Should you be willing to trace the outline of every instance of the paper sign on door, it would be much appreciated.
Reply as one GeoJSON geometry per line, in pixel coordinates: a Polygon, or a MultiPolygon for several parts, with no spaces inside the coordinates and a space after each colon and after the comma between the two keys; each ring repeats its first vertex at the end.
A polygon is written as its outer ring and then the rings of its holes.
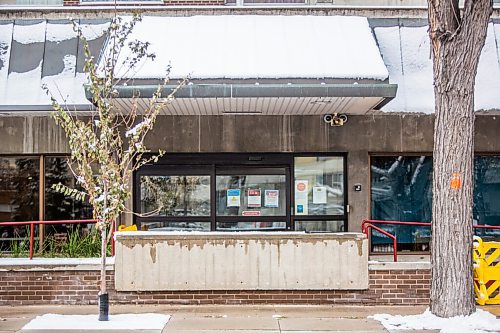
{"type": "Polygon", "coordinates": [[[313,189],[313,204],[326,204],[327,202],[327,194],[326,187],[322,186],[314,186],[313,189]]]}
{"type": "Polygon", "coordinates": [[[231,189],[227,190],[227,207],[240,207],[241,190],[239,189],[231,189]]]}
{"type": "Polygon", "coordinates": [[[278,208],[279,206],[279,190],[265,190],[265,195],[264,206],[270,208],[278,208]]]}
{"type": "Polygon", "coordinates": [[[247,206],[250,207],[261,207],[261,190],[259,189],[248,189],[248,199],[247,206]]]}

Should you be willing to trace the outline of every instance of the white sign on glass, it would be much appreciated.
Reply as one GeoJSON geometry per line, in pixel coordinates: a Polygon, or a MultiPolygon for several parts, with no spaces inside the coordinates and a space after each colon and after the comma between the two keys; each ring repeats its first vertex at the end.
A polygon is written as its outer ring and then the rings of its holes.
{"type": "Polygon", "coordinates": [[[250,207],[261,207],[261,190],[259,189],[248,189],[248,199],[247,206],[250,207]]]}
{"type": "Polygon", "coordinates": [[[327,202],[327,194],[326,187],[322,186],[314,186],[313,189],[313,204],[326,204],[327,202]]]}
{"type": "Polygon", "coordinates": [[[264,206],[270,208],[278,208],[279,206],[279,190],[265,190],[265,193],[264,206]]]}

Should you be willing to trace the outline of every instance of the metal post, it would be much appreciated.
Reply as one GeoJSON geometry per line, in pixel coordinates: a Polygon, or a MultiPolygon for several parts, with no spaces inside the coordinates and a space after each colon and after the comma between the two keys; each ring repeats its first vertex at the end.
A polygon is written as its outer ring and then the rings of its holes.
{"type": "Polygon", "coordinates": [[[34,223],[31,223],[30,226],[30,250],[29,259],[31,260],[33,257],[33,253],[34,235],[34,223]]]}
{"type": "MultiPolygon", "coordinates": [[[[39,175],[39,182],[40,186],[39,191],[39,215],[38,220],[43,221],[45,218],[44,214],[45,214],[44,206],[45,200],[45,156],[41,154],[40,158],[39,175]]],[[[43,246],[44,238],[45,228],[44,224],[39,224],[39,251],[41,254],[43,250],[43,246]]]]}

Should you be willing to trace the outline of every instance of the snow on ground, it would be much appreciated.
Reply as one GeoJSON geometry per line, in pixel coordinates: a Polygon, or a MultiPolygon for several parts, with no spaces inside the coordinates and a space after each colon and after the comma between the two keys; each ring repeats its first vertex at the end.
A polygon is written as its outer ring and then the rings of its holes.
{"type": "Polygon", "coordinates": [[[115,330],[119,329],[124,330],[162,330],[170,319],[169,315],[145,313],[147,314],[127,314],[109,315],[109,321],[98,321],[98,315],[71,315],[49,314],[38,316],[25,325],[22,330],[99,330],[115,330]]]}
{"type": "Polygon", "coordinates": [[[449,318],[443,318],[433,315],[428,308],[423,314],[402,316],[400,315],[378,314],[367,317],[381,322],[384,327],[389,330],[412,330],[435,329],[439,329],[441,333],[473,333],[500,332],[500,319],[498,319],[492,314],[486,311],[478,309],[475,313],[469,316],[460,316],[449,318]]]}

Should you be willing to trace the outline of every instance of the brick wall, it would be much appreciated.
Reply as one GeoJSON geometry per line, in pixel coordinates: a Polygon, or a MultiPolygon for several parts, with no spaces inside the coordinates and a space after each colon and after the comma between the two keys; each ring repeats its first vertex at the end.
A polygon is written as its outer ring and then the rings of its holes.
{"type": "MultiPolygon", "coordinates": [[[[111,303],[152,304],[187,304],[191,305],[200,304],[333,304],[404,305],[427,304],[429,299],[430,271],[426,269],[419,269],[413,270],[404,269],[400,270],[369,270],[369,289],[364,291],[344,290],[334,290],[312,291],[308,290],[240,291],[203,291],[127,292],[118,292],[114,290],[113,281],[113,271],[108,271],[108,285],[111,303]]],[[[56,270],[30,271],[26,270],[10,271],[0,271],[0,305],[57,304],[96,304],[99,287],[99,270],[56,270]]]]}

